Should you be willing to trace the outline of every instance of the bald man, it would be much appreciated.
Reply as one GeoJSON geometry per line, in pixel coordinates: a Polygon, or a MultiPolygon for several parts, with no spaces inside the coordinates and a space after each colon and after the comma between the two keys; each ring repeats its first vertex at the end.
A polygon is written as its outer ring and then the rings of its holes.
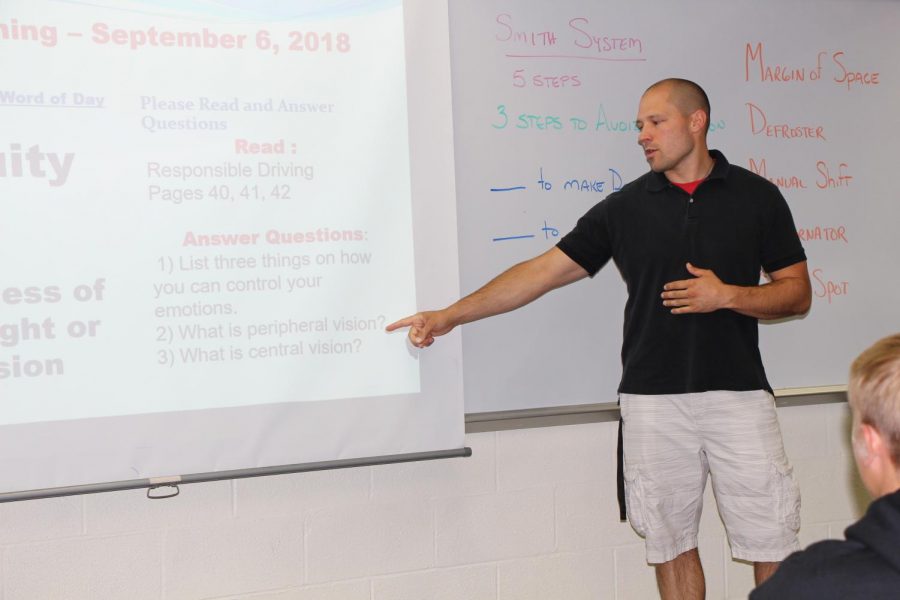
{"type": "Polygon", "coordinates": [[[622,354],[623,375],[618,388],[622,419],[625,501],[631,526],[645,539],[648,562],[654,564],[662,598],[704,598],[705,582],[696,547],[703,492],[711,472],[718,505],[735,558],[754,562],[757,583],[771,575],[780,560],[798,548],[799,494],[783,449],[770,388],[758,349],[758,319],[774,319],[806,313],[811,295],[805,256],[786,202],[774,184],[744,169],[729,164],[722,153],[707,148],[710,108],[706,94],[695,82],[668,78],[649,87],[640,100],[637,118],[638,140],[651,170],[591,208],[556,246],[540,256],[514,266],[478,290],[442,310],[421,312],[388,325],[389,331],[408,326],[410,343],[423,349],[456,326],[518,308],[559,287],[595,274],[612,258],[627,285],[622,354]],[[767,282],[760,285],[760,270],[767,272],[767,282]]]}
{"type": "Polygon", "coordinates": [[[900,333],[879,340],[855,359],[850,372],[849,399],[852,415],[851,446],[861,480],[874,499],[861,520],[846,529],[845,540],[829,540],[816,543],[804,551],[791,555],[774,576],[751,593],[751,600],[776,600],[786,598],[794,600],[841,600],[855,598],[870,600],[886,600],[900,598],[900,333]]]}

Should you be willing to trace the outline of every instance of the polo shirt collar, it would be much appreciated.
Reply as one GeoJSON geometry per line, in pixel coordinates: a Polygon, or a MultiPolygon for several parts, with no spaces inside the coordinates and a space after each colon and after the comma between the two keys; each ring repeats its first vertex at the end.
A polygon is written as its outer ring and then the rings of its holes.
{"type": "MultiPolygon", "coordinates": [[[[728,173],[729,167],[729,163],[723,154],[719,150],[711,149],[709,152],[710,156],[716,161],[712,171],[706,179],[724,179],[728,173]]],[[[669,186],[670,182],[663,173],[658,173],[650,171],[647,186],[648,191],[655,192],[661,191],[669,186]]]]}

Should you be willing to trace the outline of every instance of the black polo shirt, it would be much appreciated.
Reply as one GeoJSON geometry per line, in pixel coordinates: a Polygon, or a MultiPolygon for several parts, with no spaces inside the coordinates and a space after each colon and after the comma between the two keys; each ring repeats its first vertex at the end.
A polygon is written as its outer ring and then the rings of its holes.
{"type": "Polygon", "coordinates": [[[758,349],[758,320],[730,310],[719,310],[711,313],[674,315],[661,303],[664,283],[693,277],[686,271],[685,262],[713,271],[724,283],[743,286],[758,286],[761,269],[771,273],[806,259],[789,209],[777,186],[750,171],[728,163],[720,152],[711,150],[715,165],[707,179],[691,195],[670,183],[662,173],[649,172],[609,196],[589,210],[557,246],[592,276],[612,257],[627,286],[628,298],[625,308],[622,354],[623,373],[618,392],[640,394],[667,394],[725,390],[770,389],[758,349]]]}

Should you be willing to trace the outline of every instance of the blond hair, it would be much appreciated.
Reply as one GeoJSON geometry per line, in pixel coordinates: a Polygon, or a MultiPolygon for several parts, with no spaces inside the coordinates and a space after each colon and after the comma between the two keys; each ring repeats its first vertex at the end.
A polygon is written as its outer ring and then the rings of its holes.
{"type": "Polygon", "coordinates": [[[851,366],[848,396],[850,405],[856,412],[861,422],[876,428],[888,442],[892,459],[895,465],[900,466],[900,334],[894,334],[878,341],[858,356],[851,366]]]}

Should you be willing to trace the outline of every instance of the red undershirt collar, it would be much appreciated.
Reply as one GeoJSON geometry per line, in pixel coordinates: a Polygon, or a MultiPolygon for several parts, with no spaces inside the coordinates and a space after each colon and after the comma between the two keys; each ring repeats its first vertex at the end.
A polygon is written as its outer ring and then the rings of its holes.
{"type": "Polygon", "coordinates": [[[704,178],[690,182],[684,183],[674,182],[670,182],[674,185],[682,189],[690,195],[693,195],[694,192],[699,185],[701,183],[706,179],[704,178]]]}

